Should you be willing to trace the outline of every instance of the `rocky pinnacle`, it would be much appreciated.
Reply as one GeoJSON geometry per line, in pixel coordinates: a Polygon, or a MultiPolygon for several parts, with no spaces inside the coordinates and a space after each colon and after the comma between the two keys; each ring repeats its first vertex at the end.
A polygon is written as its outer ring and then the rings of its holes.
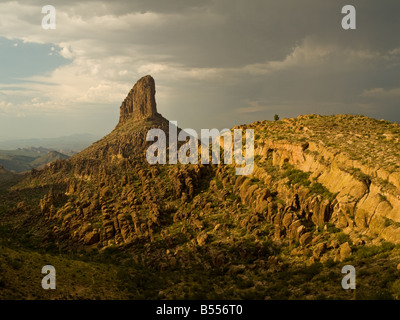
{"type": "Polygon", "coordinates": [[[122,103],[120,110],[120,117],[119,124],[126,122],[129,119],[138,120],[142,120],[153,117],[159,115],[156,108],[155,91],[155,82],[153,78],[149,74],[139,80],[130,91],[128,95],[122,103]]]}

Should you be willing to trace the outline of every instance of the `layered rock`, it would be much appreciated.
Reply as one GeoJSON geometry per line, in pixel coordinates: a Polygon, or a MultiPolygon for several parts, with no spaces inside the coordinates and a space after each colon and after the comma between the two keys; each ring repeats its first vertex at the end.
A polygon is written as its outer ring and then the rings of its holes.
{"type": "MultiPolygon", "coordinates": [[[[400,243],[400,229],[398,225],[400,221],[400,190],[397,186],[398,182],[397,177],[398,171],[388,173],[384,176],[384,169],[362,164],[336,149],[327,147],[324,143],[311,141],[306,143],[302,142],[277,141],[273,139],[266,138],[258,142],[259,146],[255,151],[263,160],[270,156],[272,160],[271,164],[281,168],[287,164],[298,170],[310,173],[310,180],[320,183],[335,195],[335,200],[330,203],[326,201],[322,202],[315,199],[306,199],[299,194],[301,207],[313,213],[313,221],[317,226],[329,221],[333,223],[351,233],[355,231],[367,234],[373,238],[378,236],[391,242],[400,243]]],[[[269,183],[270,177],[261,167],[255,166],[254,175],[261,180],[269,183]]],[[[282,183],[278,183],[276,187],[281,198],[288,201],[293,196],[282,188],[282,183]]]]}

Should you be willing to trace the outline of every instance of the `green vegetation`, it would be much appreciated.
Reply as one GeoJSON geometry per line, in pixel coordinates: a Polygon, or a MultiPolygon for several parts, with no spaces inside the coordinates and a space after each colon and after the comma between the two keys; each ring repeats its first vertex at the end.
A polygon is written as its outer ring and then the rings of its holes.
{"type": "Polygon", "coordinates": [[[395,247],[396,246],[391,243],[385,242],[378,246],[363,246],[358,248],[356,252],[356,259],[370,258],[371,257],[381,254],[386,253],[394,249],[395,247]]]}
{"type": "Polygon", "coordinates": [[[312,194],[314,194],[321,195],[323,198],[328,199],[332,201],[335,198],[337,194],[334,194],[330,192],[327,188],[320,183],[314,182],[313,182],[310,188],[312,194]]]}
{"type": "Polygon", "coordinates": [[[400,228],[400,223],[393,220],[389,218],[385,217],[384,218],[385,221],[384,226],[386,227],[393,226],[397,228],[400,228]]]}
{"type": "Polygon", "coordinates": [[[367,183],[369,185],[371,182],[371,177],[369,175],[365,174],[358,168],[353,168],[349,169],[352,175],[358,179],[360,181],[367,183]]]}
{"type": "Polygon", "coordinates": [[[340,229],[335,226],[335,225],[331,223],[327,223],[327,231],[331,233],[336,233],[340,232],[340,229]]]}
{"type": "Polygon", "coordinates": [[[336,236],[340,244],[346,243],[347,242],[351,243],[350,237],[346,234],[342,232],[338,232],[336,236]]]}
{"type": "Polygon", "coordinates": [[[309,180],[310,172],[303,172],[303,171],[291,168],[292,169],[289,169],[284,173],[282,177],[284,178],[288,178],[289,180],[289,184],[292,185],[296,184],[300,184],[307,187],[311,184],[311,181],[309,180]]]}
{"type": "Polygon", "coordinates": [[[37,168],[56,160],[69,158],[68,156],[61,153],[43,148],[25,148],[27,149],[7,150],[0,150],[0,164],[5,168],[10,171],[20,172],[27,171],[31,170],[33,168],[37,168]]]}

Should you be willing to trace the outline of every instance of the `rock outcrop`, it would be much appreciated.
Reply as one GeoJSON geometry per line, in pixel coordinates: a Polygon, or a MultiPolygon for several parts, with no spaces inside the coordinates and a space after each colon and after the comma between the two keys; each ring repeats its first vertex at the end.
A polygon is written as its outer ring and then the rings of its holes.
{"type": "Polygon", "coordinates": [[[155,81],[149,74],[139,80],[130,91],[128,95],[122,103],[120,110],[120,117],[119,124],[126,122],[128,119],[139,120],[143,120],[160,115],[157,112],[155,96],[156,91],[155,88],[155,81]]]}
{"type": "Polygon", "coordinates": [[[119,161],[124,159],[133,158],[140,159],[140,161],[146,161],[145,157],[147,148],[153,143],[146,140],[146,136],[149,130],[156,128],[164,131],[168,137],[169,121],[157,112],[155,96],[156,91],[154,79],[149,74],[139,79],[130,91],[120,107],[120,117],[119,122],[112,132],[76,155],[72,159],[73,167],[87,167],[91,171],[96,170],[97,166],[88,163],[89,159],[100,161],[119,161]]]}
{"type": "Polygon", "coordinates": [[[312,215],[312,220],[317,226],[328,222],[356,237],[368,235],[371,239],[379,237],[394,243],[400,243],[400,197],[398,159],[398,125],[384,122],[361,116],[341,115],[326,117],[310,115],[291,119],[285,119],[278,123],[256,122],[249,126],[264,135],[256,141],[255,155],[261,159],[256,165],[253,175],[267,183],[271,182],[270,170],[275,167],[285,171],[289,181],[282,179],[275,184],[279,197],[288,203],[294,195],[300,199],[300,209],[306,208],[312,215]],[[297,184],[297,189],[309,189],[316,194],[311,199],[303,192],[286,191],[285,184],[297,184]],[[331,195],[330,202],[318,200],[318,195],[331,195]]]}

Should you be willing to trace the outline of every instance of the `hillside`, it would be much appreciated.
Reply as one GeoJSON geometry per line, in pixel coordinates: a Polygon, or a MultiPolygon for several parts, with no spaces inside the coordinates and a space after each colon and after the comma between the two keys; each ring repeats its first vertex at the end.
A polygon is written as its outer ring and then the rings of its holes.
{"type": "Polygon", "coordinates": [[[34,168],[39,168],[57,160],[64,160],[69,158],[70,157],[66,155],[56,151],[51,151],[46,154],[38,158],[37,158],[31,162],[30,161],[30,165],[34,168]]]}
{"type": "Polygon", "coordinates": [[[22,176],[19,175],[14,173],[7,170],[2,166],[0,164],[0,188],[5,188],[10,185],[14,184],[22,179],[22,176]]]}
{"type": "Polygon", "coordinates": [[[42,147],[37,148],[33,147],[27,148],[21,148],[14,150],[0,150],[0,165],[4,166],[7,170],[17,172],[22,172],[31,170],[33,168],[39,168],[52,162],[56,160],[64,160],[70,157],[57,151],[50,150],[42,147]]]}
{"type": "Polygon", "coordinates": [[[54,292],[51,297],[65,299],[96,298],[127,299],[353,299],[400,298],[400,272],[397,268],[400,262],[400,189],[399,125],[362,116],[346,115],[323,116],[309,115],[278,121],[261,121],[232,128],[255,129],[255,169],[250,176],[236,176],[233,165],[149,165],[145,159],[145,152],[149,144],[144,137],[150,128],[168,129],[168,121],[156,111],[154,78],[147,76],[138,81],[120,107],[120,121],[111,133],[81,152],[66,160],[58,160],[41,170],[34,170],[22,180],[0,194],[3,205],[0,212],[0,244],[8,249],[1,255],[0,297],[48,298],[50,293],[44,293],[29,283],[22,289],[15,290],[22,281],[17,261],[30,261],[36,266],[44,256],[64,273],[60,291],[54,292]],[[357,293],[341,289],[341,268],[348,263],[357,268],[357,293]],[[80,274],[82,265],[105,275],[87,283],[85,275],[73,276],[73,270],[80,274]],[[107,276],[115,281],[113,286],[106,280],[107,276]],[[70,287],[65,279],[71,279],[70,287]]]}
{"type": "Polygon", "coordinates": [[[332,200],[324,213],[318,213],[325,216],[321,221],[333,223],[340,228],[348,228],[348,233],[366,241],[370,238],[380,237],[394,243],[400,243],[400,231],[397,227],[400,217],[400,125],[381,120],[380,121],[362,116],[345,115],[325,116],[308,115],[276,122],[260,122],[244,127],[253,128],[259,135],[256,140],[256,154],[258,158],[258,169],[254,176],[268,181],[268,174],[277,168],[281,169],[287,167],[301,172],[301,181],[292,181],[290,172],[283,173],[295,187],[296,182],[298,190],[302,188],[318,191],[331,194],[332,200]]]}

